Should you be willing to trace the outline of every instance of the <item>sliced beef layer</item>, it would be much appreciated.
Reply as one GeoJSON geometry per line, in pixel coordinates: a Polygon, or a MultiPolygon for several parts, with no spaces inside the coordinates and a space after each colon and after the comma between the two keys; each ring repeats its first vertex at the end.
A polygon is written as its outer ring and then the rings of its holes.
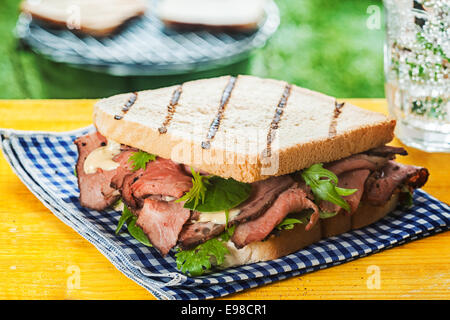
{"type": "Polygon", "coordinates": [[[378,147],[367,151],[366,154],[379,156],[388,158],[393,159],[397,154],[405,156],[409,154],[407,152],[404,148],[400,147],[389,146],[383,145],[385,146],[378,147]]]}
{"type": "Polygon", "coordinates": [[[120,190],[121,195],[122,199],[124,202],[129,208],[136,209],[139,207],[142,207],[143,202],[138,200],[139,199],[135,199],[132,193],[132,186],[135,181],[137,181],[142,174],[144,170],[140,169],[135,172],[127,175],[123,178],[122,188],[120,190]]]}
{"type": "Polygon", "coordinates": [[[252,242],[264,240],[280,222],[291,212],[299,212],[305,209],[312,209],[313,213],[311,216],[310,222],[307,226],[307,230],[311,229],[312,227],[317,221],[319,217],[319,211],[316,205],[312,201],[308,199],[306,194],[303,190],[293,187],[280,194],[271,207],[262,215],[255,219],[238,225],[236,228],[231,240],[233,241],[237,248],[241,248],[252,242]]]}
{"type": "Polygon", "coordinates": [[[256,182],[252,184],[252,192],[250,196],[247,200],[237,207],[241,211],[238,215],[232,219],[232,223],[240,222],[239,223],[254,219],[265,212],[274,202],[280,194],[294,184],[294,181],[289,175],[274,177],[261,181],[256,182]]]}
{"type": "Polygon", "coordinates": [[[180,245],[184,249],[191,249],[197,245],[202,243],[219,235],[224,232],[225,228],[225,224],[218,224],[211,222],[194,222],[185,224],[181,232],[178,240],[180,245]]]}
{"type": "Polygon", "coordinates": [[[179,234],[183,226],[190,217],[190,210],[184,208],[182,203],[160,201],[149,199],[145,199],[142,209],[138,211],[137,225],[141,227],[144,232],[148,237],[153,246],[158,249],[163,256],[167,254],[171,248],[175,246],[177,242],[179,234]]]}
{"type": "Polygon", "coordinates": [[[77,147],[79,156],[76,168],[80,193],[80,203],[82,206],[96,210],[104,210],[118,200],[119,196],[120,196],[116,189],[109,186],[112,178],[115,174],[115,170],[105,171],[101,169],[97,169],[97,172],[90,174],[86,174],[84,171],[84,163],[88,155],[95,149],[106,145],[108,140],[99,133],[95,132],[78,138],[74,142],[77,147]]]}
{"type": "Polygon", "coordinates": [[[144,198],[151,195],[162,195],[179,198],[192,187],[192,178],[185,173],[179,165],[172,161],[158,157],[156,160],[148,163],[146,169],[142,173],[137,175],[138,179],[132,184],[131,189],[133,196],[138,199],[140,198],[144,198]]]}
{"type": "Polygon", "coordinates": [[[110,184],[112,188],[119,189],[123,188],[122,187],[123,183],[125,177],[133,172],[133,168],[132,164],[129,160],[130,156],[132,156],[135,151],[136,153],[136,149],[128,149],[124,150],[121,150],[123,151],[112,159],[120,164],[120,166],[115,170],[115,174],[111,180],[110,184]]]}
{"type": "Polygon", "coordinates": [[[412,188],[420,188],[425,184],[428,178],[429,174],[428,170],[425,168],[409,165],[401,164],[391,160],[382,169],[372,173],[366,181],[365,186],[364,200],[373,205],[382,205],[388,201],[396,188],[403,184],[405,184],[412,188]]]}
{"type": "Polygon", "coordinates": [[[378,169],[382,167],[386,164],[389,159],[384,157],[372,155],[362,154],[357,154],[346,158],[325,164],[324,168],[331,171],[338,176],[342,173],[355,170],[366,169],[373,171],[378,169]]]}
{"type": "MultiPolygon", "coordinates": [[[[242,223],[249,220],[255,219],[266,211],[274,202],[281,193],[293,185],[294,181],[290,176],[282,176],[278,177],[273,177],[266,180],[256,182],[252,184],[252,192],[250,196],[247,200],[236,208],[240,210],[239,214],[229,221],[229,226],[242,223]]],[[[225,229],[225,224],[217,224],[210,222],[196,222],[195,219],[198,218],[198,213],[191,217],[191,222],[184,227],[179,239],[180,245],[184,248],[189,248],[204,242],[222,233],[225,229]]]]}
{"type": "MultiPolygon", "coordinates": [[[[338,177],[338,187],[349,189],[357,189],[357,191],[351,195],[342,197],[349,204],[350,208],[350,214],[353,214],[357,209],[361,200],[364,190],[364,185],[366,180],[370,173],[370,171],[366,169],[359,170],[355,170],[342,173],[338,177]]],[[[322,211],[331,212],[339,212],[346,211],[337,205],[327,201],[322,201],[319,205],[322,211]]]]}

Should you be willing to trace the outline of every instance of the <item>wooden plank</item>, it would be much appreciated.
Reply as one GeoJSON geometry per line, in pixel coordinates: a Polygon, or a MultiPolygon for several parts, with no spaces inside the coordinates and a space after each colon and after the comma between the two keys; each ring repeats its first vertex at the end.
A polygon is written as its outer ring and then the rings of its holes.
{"type": "MultiPolygon", "coordinates": [[[[13,173],[4,158],[0,157],[0,227],[0,299],[155,299],[152,295],[120,272],[91,244],[59,220],[34,197],[13,173]]],[[[296,277],[225,297],[228,299],[450,299],[450,233],[446,232],[372,255],[349,263],[296,277]],[[368,286],[368,281],[379,270],[380,288],[368,286]]],[[[66,131],[89,125],[91,121],[93,100],[0,100],[0,127],[27,130],[66,131]]],[[[425,166],[431,171],[430,179],[424,190],[443,201],[450,203],[450,154],[431,154],[408,148],[410,155],[398,159],[402,162],[425,166]]],[[[386,112],[386,103],[384,99],[347,99],[352,103],[371,110],[386,112]]],[[[402,145],[396,139],[393,144],[402,145]]]]}

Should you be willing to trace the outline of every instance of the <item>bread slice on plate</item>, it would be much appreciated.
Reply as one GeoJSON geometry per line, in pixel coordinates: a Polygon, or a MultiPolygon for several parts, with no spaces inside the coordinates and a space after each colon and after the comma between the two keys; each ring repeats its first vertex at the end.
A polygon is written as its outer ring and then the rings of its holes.
{"type": "Polygon", "coordinates": [[[264,18],[264,8],[267,0],[229,0],[225,1],[219,0],[162,0],[159,4],[157,13],[160,19],[169,27],[186,28],[190,29],[195,28],[201,28],[227,30],[242,31],[249,31],[257,29],[258,25],[264,18]]]}
{"type": "Polygon", "coordinates": [[[198,80],[171,87],[117,95],[99,101],[94,108],[94,123],[100,133],[113,140],[208,172],[226,178],[231,177],[239,181],[249,183],[275,176],[287,174],[306,168],[316,163],[333,161],[380,146],[392,140],[394,135],[395,121],[382,114],[362,109],[344,101],[281,81],[250,76],[224,77],[198,80]]]}
{"type": "Polygon", "coordinates": [[[41,0],[26,0],[21,3],[21,11],[30,14],[34,18],[43,22],[77,31],[94,36],[108,36],[130,19],[144,14],[147,9],[147,3],[143,0],[41,0]]]}

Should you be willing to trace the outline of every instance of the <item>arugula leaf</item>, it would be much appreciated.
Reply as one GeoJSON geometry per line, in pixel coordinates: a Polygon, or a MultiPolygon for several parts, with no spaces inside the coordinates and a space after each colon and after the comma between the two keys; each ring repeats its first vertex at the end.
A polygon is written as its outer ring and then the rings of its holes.
{"type": "Polygon", "coordinates": [[[126,205],[124,205],[124,206],[121,217],[119,220],[115,233],[118,234],[125,223],[126,222],[130,220],[133,216],[132,212],[130,211],[126,205]]]}
{"type": "Polygon", "coordinates": [[[123,210],[121,218],[119,220],[117,227],[115,231],[116,234],[120,234],[119,233],[125,223],[127,223],[127,228],[130,235],[143,244],[147,246],[152,246],[148,238],[140,227],[136,225],[137,217],[130,211],[128,207],[124,204],[123,206],[123,210]]]}
{"type": "Polygon", "coordinates": [[[233,179],[226,179],[216,176],[207,176],[207,183],[204,183],[204,176],[202,179],[202,185],[200,186],[200,182],[195,182],[193,177],[193,186],[190,191],[177,201],[186,201],[184,207],[192,210],[196,210],[200,212],[212,212],[228,210],[237,206],[250,197],[251,189],[251,185],[237,181],[233,179]]]}
{"type": "MultiPolygon", "coordinates": [[[[203,176],[199,173],[195,172],[195,170],[191,167],[192,177],[193,175],[192,182],[193,186],[191,188],[185,195],[175,201],[175,202],[179,202],[184,201],[187,203],[193,203],[190,209],[195,210],[199,203],[199,202],[204,203],[205,196],[207,188],[206,185],[210,185],[209,178],[212,176],[203,176]]],[[[184,206],[186,209],[186,204],[184,206]]]]}
{"type": "Polygon", "coordinates": [[[414,204],[413,196],[413,192],[405,185],[401,188],[400,201],[400,203],[401,207],[406,209],[411,208],[414,204]]]}
{"type": "MultiPolygon", "coordinates": [[[[294,218],[285,218],[281,223],[276,226],[276,229],[281,230],[285,230],[292,229],[294,228],[294,224],[296,224],[301,223],[299,224],[305,223],[305,220],[302,220],[294,218]]],[[[307,224],[307,221],[306,222],[307,224]]]]}
{"type": "Polygon", "coordinates": [[[141,243],[147,246],[152,246],[147,236],[144,232],[140,227],[136,225],[137,217],[135,216],[134,215],[129,223],[127,223],[128,228],[128,232],[137,240],[141,243]]]}
{"type": "Polygon", "coordinates": [[[129,157],[128,162],[132,162],[133,168],[132,170],[135,171],[146,168],[146,164],[150,161],[155,161],[157,156],[143,151],[138,151],[136,152],[135,152],[129,157]]]}
{"type": "Polygon", "coordinates": [[[235,228],[234,225],[216,238],[211,239],[197,246],[193,249],[189,250],[178,251],[175,255],[176,259],[177,267],[182,272],[191,276],[200,276],[207,270],[211,269],[212,265],[220,265],[224,263],[226,254],[230,253],[225,243],[231,238],[235,228]]]}
{"type": "Polygon", "coordinates": [[[73,172],[73,174],[76,176],[74,177],[78,177],[77,171],[75,166],[73,172]]]}
{"type": "Polygon", "coordinates": [[[352,194],[356,192],[358,190],[356,189],[348,189],[342,188],[335,186],[335,189],[337,193],[341,196],[347,196],[352,194]]]}
{"type": "Polygon", "coordinates": [[[358,190],[356,189],[349,189],[341,188],[337,187],[338,179],[336,175],[332,172],[323,168],[323,164],[319,163],[320,164],[315,164],[301,172],[301,175],[304,180],[308,186],[310,186],[313,193],[317,203],[321,200],[328,201],[337,205],[349,212],[350,212],[350,205],[340,196],[347,196],[352,194],[358,190]]]}
{"type": "MultiPolygon", "coordinates": [[[[280,230],[284,230],[293,229],[295,224],[308,224],[311,216],[312,212],[308,211],[310,212],[305,212],[290,214],[280,223],[276,226],[276,229],[280,230]]],[[[336,212],[329,212],[319,211],[319,216],[321,219],[325,219],[330,218],[336,215],[338,213],[336,212]]]]}
{"type": "Polygon", "coordinates": [[[332,212],[321,211],[319,212],[319,216],[321,219],[325,219],[330,218],[336,216],[338,212],[332,212]]]}

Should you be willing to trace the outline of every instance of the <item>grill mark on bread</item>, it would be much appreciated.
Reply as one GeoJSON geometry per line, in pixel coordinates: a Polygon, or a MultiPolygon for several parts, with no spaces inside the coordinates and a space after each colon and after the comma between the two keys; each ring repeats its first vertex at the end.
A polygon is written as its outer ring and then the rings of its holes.
{"type": "Polygon", "coordinates": [[[219,128],[221,120],[222,120],[225,109],[235,85],[237,78],[233,76],[231,76],[223,92],[217,114],[214,119],[211,123],[207,135],[206,140],[201,142],[201,147],[204,149],[209,149],[211,142],[214,138],[219,128]]]}
{"type": "Polygon", "coordinates": [[[122,108],[122,115],[115,115],[114,118],[115,120],[119,120],[123,119],[124,115],[128,112],[135,103],[137,99],[138,95],[138,93],[137,92],[133,92],[131,96],[127,101],[122,108]]]}
{"type": "Polygon", "coordinates": [[[157,128],[160,134],[165,134],[167,131],[167,127],[170,123],[176,111],[176,107],[178,104],[182,91],[182,85],[179,85],[174,91],[170,102],[167,107],[167,114],[163,123],[161,127],[157,128]]]}
{"type": "Polygon", "coordinates": [[[336,130],[337,122],[339,115],[340,115],[345,104],[345,102],[339,103],[335,99],[335,107],[332,119],[331,120],[329,128],[329,135],[328,133],[329,138],[336,136],[337,132],[336,130]]]}
{"type": "Polygon", "coordinates": [[[272,142],[275,138],[275,133],[279,126],[279,123],[285,107],[287,104],[287,102],[291,92],[292,86],[291,84],[286,84],[283,93],[275,110],[275,112],[271,123],[269,129],[267,136],[266,144],[266,148],[264,153],[266,157],[271,157],[271,146],[272,142]]]}

